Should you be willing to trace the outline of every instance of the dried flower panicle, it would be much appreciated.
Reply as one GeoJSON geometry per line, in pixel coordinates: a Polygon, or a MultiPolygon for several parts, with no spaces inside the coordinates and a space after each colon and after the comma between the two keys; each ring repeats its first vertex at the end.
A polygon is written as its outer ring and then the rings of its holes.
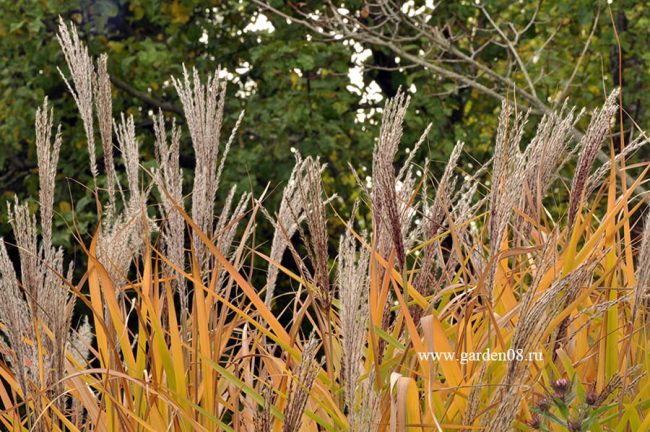
{"type": "MultiPolygon", "coordinates": [[[[341,380],[344,385],[345,399],[349,414],[351,425],[356,425],[360,427],[361,420],[359,410],[362,401],[367,395],[363,391],[359,382],[362,371],[363,350],[366,338],[369,314],[368,304],[369,282],[369,270],[370,252],[365,248],[358,249],[352,231],[353,218],[348,223],[348,229],[340,241],[337,274],[337,282],[340,305],[341,334],[343,341],[342,375],[341,380]]],[[[351,213],[355,215],[356,206],[351,213]]]]}
{"type": "MultiPolygon", "coordinates": [[[[83,340],[89,344],[91,336],[79,336],[70,332],[74,300],[69,294],[63,278],[71,279],[72,265],[64,272],[63,250],[52,245],[52,224],[55,180],[61,141],[60,127],[52,141],[53,113],[46,98],[42,107],[37,110],[35,123],[37,155],[40,176],[39,181],[40,219],[41,235],[39,240],[37,219],[26,203],[20,203],[16,197],[13,204],[9,206],[9,219],[15,236],[20,266],[20,280],[17,275],[8,254],[5,242],[0,240],[0,294],[5,301],[0,302],[0,318],[5,326],[2,331],[7,338],[8,346],[4,347],[9,364],[21,387],[25,398],[33,398],[38,408],[43,409],[39,392],[43,392],[61,410],[66,404],[61,382],[65,372],[66,345],[83,340]],[[51,331],[51,336],[44,332],[38,322],[51,331]],[[41,340],[40,348],[28,341],[41,340]],[[41,366],[46,373],[41,373],[41,366]]],[[[44,426],[40,425],[36,429],[43,430],[44,426]]]]}
{"type": "Polygon", "coordinates": [[[285,417],[282,429],[283,432],[291,432],[300,430],[303,414],[308,401],[310,392],[316,377],[321,367],[320,362],[316,361],[316,356],[318,348],[318,340],[312,335],[303,348],[301,361],[293,375],[291,382],[289,386],[287,402],[284,413],[285,417]]]}
{"type": "Polygon", "coordinates": [[[568,218],[568,228],[567,232],[570,232],[576,218],[579,204],[583,199],[590,171],[607,132],[609,132],[610,122],[618,107],[617,102],[620,89],[616,89],[611,92],[602,108],[595,112],[589,125],[586,132],[578,144],[579,154],[576,169],[571,186],[570,192],[568,218]]]}

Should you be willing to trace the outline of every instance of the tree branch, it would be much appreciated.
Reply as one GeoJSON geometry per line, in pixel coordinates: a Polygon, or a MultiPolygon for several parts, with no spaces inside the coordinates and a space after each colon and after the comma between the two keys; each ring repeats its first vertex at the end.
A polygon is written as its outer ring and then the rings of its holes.
{"type": "Polygon", "coordinates": [[[179,115],[182,117],[184,114],[182,109],[168,102],[162,101],[151,96],[148,93],[137,90],[125,82],[114,76],[110,76],[110,80],[116,87],[137,98],[149,105],[156,108],[160,108],[161,110],[174,113],[179,115]]]}

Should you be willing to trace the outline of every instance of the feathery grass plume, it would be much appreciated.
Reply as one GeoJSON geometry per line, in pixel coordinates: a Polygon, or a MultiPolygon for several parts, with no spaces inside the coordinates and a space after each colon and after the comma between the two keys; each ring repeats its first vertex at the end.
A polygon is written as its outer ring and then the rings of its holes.
{"type": "Polygon", "coordinates": [[[477,179],[479,172],[473,176],[468,175],[463,178],[460,189],[452,199],[452,207],[450,215],[450,229],[454,234],[458,242],[454,247],[453,253],[451,253],[447,262],[447,269],[452,269],[456,267],[464,256],[469,255],[471,265],[480,273],[484,267],[484,258],[473,245],[477,244],[471,240],[471,226],[470,221],[483,205],[488,198],[484,197],[477,199],[475,198],[479,187],[479,182],[477,179]]]}
{"type": "MultiPolygon", "coordinates": [[[[57,382],[63,377],[65,360],[65,348],[71,323],[74,301],[60,279],[63,275],[63,248],[55,249],[52,245],[52,224],[55,182],[60,150],[62,144],[60,124],[57,128],[53,143],[51,141],[51,132],[53,124],[53,111],[48,112],[48,106],[46,97],[42,109],[37,110],[35,121],[37,158],[39,170],[39,195],[40,205],[39,209],[42,235],[42,241],[39,256],[43,261],[40,267],[39,294],[38,307],[42,308],[45,316],[44,321],[53,334],[54,340],[46,338],[46,346],[51,354],[52,368],[48,369],[53,374],[52,381],[57,382]]],[[[61,393],[63,389],[62,384],[55,384],[53,390],[57,393],[61,393]]],[[[63,407],[63,399],[58,399],[55,405],[59,407],[63,407]]],[[[72,274],[72,265],[68,270],[68,280],[72,274]]]]}
{"type": "MultiPolygon", "coordinates": [[[[41,110],[37,110],[35,123],[37,155],[39,171],[39,179],[40,215],[42,235],[42,243],[39,256],[43,261],[40,270],[39,302],[38,306],[43,310],[44,322],[53,334],[53,339],[45,338],[46,342],[45,346],[51,354],[52,367],[48,369],[52,374],[53,390],[54,394],[60,394],[64,387],[57,382],[64,376],[65,348],[69,337],[74,301],[60,279],[63,275],[63,248],[55,249],[52,245],[52,225],[54,194],[56,172],[62,140],[59,125],[53,142],[51,142],[51,134],[53,119],[53,111],[47,112],[47,98],[41,110]]],[[[67,279],[71,279],[73,268],[71,262],[67,274],[67,279]]],[[[62,407],[64,399],[59,399],[54,403],[58,407],[62,407]]]]}
{"type": "Polygon", "coordinates": [[[404,268],[406,258],[399,207],[399,202],[396,189],[396,174],[393,164],[403,132],[402,125],[410,100],[408,96],[400,89],[395,97],[385,103],[378,141],[373,150],[373,161],[372,165],[373,187],[372,193],[373,217],[377,239],[377,250],[387,257],[392,247],[395,251],[400,271],[404,268]]]}
{"type": "MultiPolygon", "coordinates": [[[[236,185],[233,185],[230,190],[216,223],[212,237],[214,243],[219,250],[228,258],[235,268],[240,269],[243,264],[241,257],[236,256],[241,253],[243,245],[245,245],[253,232],[252,225],[242,231],[238,231],[240,221],[242,221],[249,210],[249,205],[252,200],[252,194],[249,192],[241,194],[237,203],[232,211],[231,210],[236,190],[236,185]],[[237,240],[238,247],[233,249],[237,233],[239,236],[237,240]]],[[[228,272],[222,268],[220,272],[216,287],[220,290],[228,276],[228,272]]]]}
{"type": "Polygon", "coordinates": [[[109,272],[113,283],[118,287],[125,283],[130,264],[140,253],[144,244],[143,234],[145,226],[155,228],[151,222],[147,220],[144,208],[146,201],[146,193],[140,190],[139,181],[139,157],[138,144],[135,134],[134,120],[132,116],[126,117],[122,114],[120,123],[114,125],[115,131],[125,168],[129,193],[128,199],[124,198],[124,207],[121,213],[112,220],[105,220],[102,227],[97,243],[97,257],[100,262],[109,272]]]}
{"type": "MultiPolygon", "coordinates": [[[[226,83],[219,78],[220,70],[216,70],[207,80],[205,84],[202,83],[198,71],[193,68],[191,76],[183,65],[183,80],[172,77],[172,82],[180,98],[195,152],[196,164],[192,194],[192,203],[191,216],[201,230],[209,236],[213,231],[214,205],[218,188],[219,174],[221,169],[217,167],[220,145],[220,139],[225,101],[226,83]]],[[[193,233],[192,242],[202,276],[206,278],[209,262],[205,245],[201,241],[197,233],[193,233]]],[[[226,160],[223,155],[221,165],[226,160]]]]}
{"type": "MultiPolygon", "coordinates": [[[[405,163],[397,174],[393,165],[403,133],[403,122],[411,98],[400,88],[395,97],[385,103],[378,140],[373,150],[372,172],[373,186],[370,196],[372,203],[373,227],[376,249],[381,256],[388,259],[393,250],[397,259],[398,270],[403,271],[406,263],[406,249],[412,247],[418,239],[419,229],[412,230],[412,222],[418,211],[420,204],[415,198],[416,179],[413,174],[411,161],[424,141],[431,127],[427,127],[410,153],[405,163]]],[[[384,306],[381,324],[384,329],[390,325],[390,304],[388,300],[384,306]]],[[[380,339],[378,349],[382,357],[386,341],[380,339]]]]}
{"type": "Polygon", "coordinates": [[[52,243],[52,225],[55,179],[61,145],[62,144],[60,124],[58,125],[56,134],[53,143],[51,142],[53,115],[51,108],[48,114],[48,100],[46,96],[42,107],[37,109],[35,121],[37,158],[39,162],[39,185],[40,217],[43,240],[43,249],[47,255],[51,249],[52,243]]]}
{"type": "Polygon", "coordinates": [[[122,112],[120,123],[115,123],[115,131],[121,153],[123,154],[124,166],[127,177],[127,182],[131,200],[140,198],[141,192],[139,186],[139,155],[138,144],[135,133],[135,126],[132,114],[126,118],[122,112]]]}
{"type": "Polygon", "coordinates": [[[0,241],[0,291],[3,301],[0,301],[0,321],[4,326],[2,330],[10,346],[4,349],[4,357],[7,361],[22,390],[24,398],[30,393],[28,383],[39,375],[34,374],[33,366],[38,364],[38,357],[35,344],[26,344],[25,339],[31,339],[33,332],[30,310],[16,276],[13,264],[8,255],[4,241],[0,241]]]}
{"type": "Polygon", "coordinates": [[[413,165],[409,165],[406,174],[403,178],[398,177],[396,183],[396,191],[398,203],[398,208],[400,217],[401,235],[403,239],[403,245],[406,251],[414,247],[420,238],[420,231],[418,226],[414,222],[417,216],[421,211],[422,202],[417,199],[417,188],[423,184],[413,173],[413,165]]]}
{"type": "Polygon", "coordinates": [[[634,296],[632,313],[630,321],[633,325],[641,309],[648,310],[649,306],[647,297],[650,290],[650,211],[645,218],[641,244],[639,250],[635,277],[636,281],[636,286],[634,290],[634,296]]]}
{"type": "MultiPolygon", "coordinates": [[[[248,193],[243,193],[231,214],[231,209],[237,185],[233,185],[230,190],[220,214],[212,231],[212,236],[218,248],[224,255],[228,256],[230,250],[235,236],[237,232],[238,223],[246,212],[248,208],[252,194],[248,193]]],[[[232,130],[229,138],[225,145],[223,154],[217,171],[215,183],[219,186],[227,156],[234,141],[246,111],[242,110],[232,130]]],[[[245,230],[240,239],[240,243],[245,243],[248,237],[251,233],[250,230],[245,230]]]]}
{"type": "Polygon", "coordinates": [[[280,263],[291,239],[298,229],[298,225],[304,221],[305,217],[301,196],[298,192],[299,178],[301,178],[305,169],[305,161],[296,152],[296,162],[285,187],[283,191],[279,209],[275,217],[272,217],[264,207],[261,208],[264,215],[270,221],[274,228],[274,232],[271,246],[270,259],[267,269],[265,304],[270,307],[274,295],[279,269],[273,262],[280,263]]]}
{"type": "MultiPolygon", "coordinates": [[[[468,396],[465,414],[464,412],[462,423],[465,425],[472,425],[476,419],[479,410],[481,391],[484,387],[484,386],[488,363],[484,362],[480,365],[480,369],[468,396]]],[[[462,431],[466,432],[472,432],[473,429],[469,428],[462,431]]]]}
{"type": "MultiPolygon", "coordinates": [[[[567,110],[567,103],[565,102],[558,113],[551,113],[543,116],[539,124],[535,135],[526,149],[528,164],[526,171],[525,187],[524,192],[521,196],[521,207],[523,212],[534,220],[538,220],[541,214],[542,200],[564,162],[566,161],[565,157],[570,140],[570,134],[574,125],[581,115],[575,116],[575,109],[567,110]]],[[[525,219],[519,218],[521,226],[525,219]]],[[[530,228],[530,224],[525,224],[524,227],[530,228]]]]}
{"type": "MultiPolygon", "coordinates": [[[[455,182],[453,175],[463,148],[464,143],[458,141],[454,148],[439,183],[432,203],[424,209],[423,222],[419,225],[423,226],[423,236],[422,240],[429,243],[423,248],[422,253],[419,270],[414,280],[414,286],[421,294],[426,295],[430,294],[434,286],[435,273],[433,268],[436,260],[438,248],[440,241],[431,241],[443,232],[447,215],[451,211],[452,203],[452,194],[455,187],[455,182]]],[[[419,316],[415,316],[414,321],[419,322],[419,316]]]]}
{"type": "MultiPolygon", "coordinates": [[[[17,199],[9,210],[9,218],[16,238],[21,272],[20,285],[8,256],[5,245],[1,244],[0,257],[1,288],[5,298],[11,298],[11,302],[4,302],[0,309],[7,326],[6,334],[13,354],[8,357],[21,388],[25,400],[32,399],[37,413],[45,412],[50,402],[62,412],[66,406],[61,380],[64,376],[66,347],[72,339],[69,334],[74,303],[63,282],[63,250],[54,248],[52,244],[52,224],[56,171],[62,142],[59,124],[52,143],[53,114],[46,97],[42,106],[37,110],[35,120],[36,147],[39,175],[40,222],[42,234],[42,240],[39,246],[36,218],[30,211],[26,203],[20,204],[17,199]],[[43,331],[41,326],[49,330],[50,335],[43,331]]],[[[71,36],[62,21],[59,39],[71,69],[77,90],[73,95],[80,109],[88,115],[85,97],[89,96],[92,103],[92,94],[81,74],[92,73],[92,62],[88,68],[89,58],[73,27],[71,36]]],[[[42,422],[34,426],[34,430],[44,430],[54,425],[42,422]]],[[[72,275],[72,265],[66,273],[69,280],[72,275]]],[[[92,104],[89,115],[84,116],[92,122],[92,104]]],[[[94,143],[90,140],[89,149],[94,147],[94,143]]],[[[92,174],[96,176],[96,167],[92,174]]]]}
{"type": "Polygon", "coordinates": [[[433,125],[432,123],[429,123],[412,149],[408,152],[408,156],[397,175],[396,179],[399,181],[404,181],[410,175],[412,175],[413,161],[416,155],[423,144],[431,129],[433,125]]]}
{"type": "Polygon", "coordinates": [[[357,414],[355,413],[351,423],[351,432],[374,432],[382,430],[380,407],[381,407],[382,394],[375,388],[375,373],[372,369],[367,378],[361,382],[359,393],[360,395],[360,406],[357,414]]]}
{"type": "MultiPolygon", "coordinates": [[[[20,261],[22,293],[4,245],[1,250],[3,293],[14,295],[9,305],[16,310],[9,311],[4,304],[1,311],[7,318],[8,327],[16,327],[17,331],[9,330],[7,334],[16,357],[11,362],[20,383],[25,398],[32,397],[37,408],[45,409],[46,402],[41,403],[41,392],[48,398],[54,400],[54,405],[63,409],[65,398],[58,398],[64,387],[58,382],[64,377],[65,351],[72,313],[73,303],[61,280],[63,273],[63,250],[52,248],[52,223],[54,184],[61,142],[60,127],[52,144],[51,136],[53,113],[49,111],[46,98],[42,108],[37,110],[35,122],[39,181],[40,212],[43,238],[39,246],[36,218],[30,211],[26,203],[20,204],[16,197],[13,206],[9,208],[9,219],[14,232],[20,261]],[[40,330],[42,324],[53,333],[51,337],[40,330]]],[[[73,273],[69,268],[68,277],[73,273]]]]}
{"type": "MultiPolygon", "coordinates": [[[[60,125],[57,126],[57,131],[54,142],[50,144],[51,134],[46,131],[52,128],[53,111],[47,116],[47,103],[45,102],[42,111],[37,111],[36,124],[36,140],[40,187],[39,191],[40,201],[41,228],[43,233],[43,242],[41,248],[42,258],[45,264],[42,268],[40,302],[39,306],[44,310],[45,317],[44,321],[53,334],[53,339],[47,339],[50,343],[48,348],[51,352],[52,366],[51,370],[53,374],[52,381],[56,383],[53,387],[54,394],[61,394],[63,387],[58,381],[63,377],[65,365],[65,346],[70,338],[69,334],[74,306],[74,298],[70,295],[60,279],[63,275],[63,268],[64,264],[62,248],[54,249],[51,238],[55,179],[61,145],[60,125]]],[[[71,279],[73,272],[73,265],[71,261],[66,276],[67,280],[71,279]]],[[[61,409],[64,399],[57,399],[55,405],[61,409]]]]}
{"type": "Polygon", "coordinates": [[[264,405],[256,410],[254,416],[254,430],[258,432],[272,432],[272,416],[271,412],[272,400],[272,393],[269,387],[265,387],[263,391],[264,405]]]}
{"type": "MultiPolygon", "coordinates": [[[[548,327],[552,320],[556,318],[565,305],[564,296],[572,297],[586,285],[592,276],[595,267],[600,262],[600,257],[595,257],[582,263],[569,274],[557,280],[546,290],[535,299],[536,289],[547,270],[551,268],[552,262],[542,253],[542,260],[534,283],[526,293],[522,304],[521,313],[513,334],[511,345],[511,349],[523,352],[532,352],[534,347],[538,344],[543,333],[548,327]]],[[[528,370],[525,366],[525,362],[515,360],[510,362],[493,400],[497,405],[496,410],[490,421],[488,430],[497,431],[509,429],[518,411],[521,400],[521,394],[513,389],[524,382],[528,376],[528,370]]],[[[548,244],[543,252],[549,252],[552,250],[548,244]]]]}
{"type": "MultiPolygon", "coordinates": [[[[155,139],[155,156],[158,164],[158,168],[154,175],[154,181],[160,191],[163,212],[166,223],[161,235],[163,240],[165,257],[178,269],[185,269],[184,245],[185,225],[182,216],[175,207],[174,202],[183,208],[182,183],[183,179],[179,161],[180,153],[180,143],[181,131],[173,120],[171,130],[171,139],[168,143],[164,117],[160,109],[158,113],[153,119],[155,139]]],[[[166,274],[173,275],[172,288],[178,290],[182,311],[188,311],[187,287],[185,281],[177,270],[165,263],[163,267],[166,274]]]]}
{"type": "Polygon", "coordinates": [[[282,432],[292,432],[300,430],[302,419],[312,386],[321,367],[321,362],[315,360],[318,348],[318,339],[312,334],[302,350],[302,358],[296,370],[292,375],[291,382],[289,386],[287,403],[284,413],[285,417],[282,432]]]}
{"type": "Polygon", "coordinates": [[[14,205],[8,209],[9,221],[13,230],[19,254],[21,273],[21,280],[25,293],[33,311],[38,315],[39,291],[39,277],[41,273],[40,254],[38,249],[37,236],[37,228],[36,219],[34,215],[30,213],[27,203],[20,203],[17,197],[14,197],[14,205]]]}
{"type": "MultiPolygon", "coordinates": [[[[595,189],[601,186],[603,178],[611,169],[611,159],[609,159],[599,167],[589,178],[586,183],[585,192],[585,197],[591,196],[595,189]]],[[[638,150],[643,146],[648,143],[648,138],[644,133],[636,138],[623,149],[623,151],[617,153],[614,159],[614,163],[618,165],[622,159],[626,158],[638,150]]]]}
{"type": "MultiPolygon", "coordinates": [[[[73,360],[68,362],[71,368],[78,370],[88,366],[90,357],[92,342],[94,338],[94,333],[88,317],[86,315],[76,329],[71,329],[68,339],[65,345],[65,351],[71,356],[73,360]]],[[[73,424],[78,425],[82,423],[85,419],[85,415],[86,411],[81,400],[71,396],[70,401],[69,418],[73,424]]]]}
{"type": "MultiPolygon", "coordinates": [[[[237,136],[243,119],[245,115],[245,110],[242,110],[239,115],[228,139],[224,148],[223,154],[221,158],[217,172],[216,177],[215,183],[218,189],[220,184],[221,178],[230,149],[237,136]]],[[[225,98],[225,92],[224,95],[225,98]]]]}
{"type": "Polygon", "coordinates": [[[617,101],[619,90],[618,88],[612,91],[601,108],[594,113],[586,132],[581,139],[578,145],[579,153],[578,160],[570,191],[568,217],[568,222],[567,233],[571,233],[580,203],[584,198],[584,192],[586,188],[590,170],[593,164],[607,132],[609,132],[610,122],[618,107],[617,101]]]}
{"type": "Polygon", "coordinates": [[[304,161],[304,171],[298,179],[298,191],[301,201],[300,206],[303,210],[309,234],[309,240],[298,223],[299,216],[294,213],[294,222],[297,226],[304,243],[307,254],[312,265],[313,272],[310,277],[317,290],[316,298],[321,306],[326,310],[330,309],[332,298],[332,291],[330,286],[328,264],[328,240],[326,206],[322,184],[321,173],[322,167],[318,159],[307,157],[304,161]]]}
{"type": "Polygon", "coordinates": [[[481,166],[471,175],[465,174],[460,182],[460,186],[451,199],[452,207],[450,215],[449,226],[457,241],[453,246],[452,252],[447,262],[447,269],[454,269],[465,256],[469,257],[469,263],[479,274],[483,272],[486,264],[485,255],[476,247],[478,240],[472,238],[472,235],[478,235],[476,227],[469,222],[485,205],[489,199],[489,195],[476,197],[482,178],[488,171],[491,160],[481,166]]]}
{"type": "Polygon", "coordinates": [[[366,248],[357,249],[355,237],[352,232],[352,227],[357,206],[355,203],[345,235],[341,239],[339,249],[337,273],[337,282],[340,307],[340,327],[342,340],[342,369],[341,381],[344,386],[346,403],[351,420],[349,424],[358,423],[358,407],[361,396],[357,390],[362,366],[362,357],[366,339],[365,335],[368,329],[369,313],[368,295],[369,291],[369,273],[370,251],[366,248]]]}
{"type": "MultiPolygon", "coordinates": [[[[97,241],[97,258],[108,271],[114,284],[119,287],[126,279],[126,275],[132,261],[139,253],[144,243],[141,237],[145,223],[155,228],[142,214],[147,195],[140,191],[138,178],[139,174],[138,149],[133,118],[126,119],[122,114],[121,123],[114,126],[126,170],[129,193],[128,202],[122,194],[124,205],[121,215],[115,212],[115,185],[119,188],[112,158],[112,139],[110,130],[112,126],[112,108],[110,82],[106,69],[107,58],[104,56],[99,59],[96,73],[86,46],[82,43],[74,25],[67,27],[64,21],[60,19],[58,39],[70,70],[74,86],[69,83],[63,73],[59,70],[78,107],[86,135],[93,181],[96,187],[98,173],[96,160],[93,119],[93,100],[97,110],[108,181],[109,198],[108,211],[102,221],[102,226],[97,241]]],[[[105,317],[108,323],[108,310],[105,317]]]]}
{"type": "Polygon", "coordinates": [[[72,23],[69,29],[62,17],[59,17],[59,27],[57,37],[70,71],[73,85],[71,85],[63,72],[57,68],[74,99],[79,111],[84,127],[90,160],[90,168],[95,184],[98,174],[95,151],[95,144],[93,120],[93,79],[95,75],[93,62],[84,43],[80,39],[76,27],[72,23]]]}
{"type": "Polygon", "coordinates": [[[108,56],[105,54],[101,54],[97,62],[97,70],[94,78],[94,85],[95,107],[97,113],[98,123],[102,143],[104,163],[109,200],[109,204],[107,210],[108,218],[112,219],[114,215],[116,203],[115,188],[116,177],[113,153],[112,130],[113,121],[112,114],[112,98],[110,78],[107,71],[107,64],[108,56]]]}
{"type": "MultiPolygon", "coordinates": [[[[212,237],[218,249],[228,256],[237,232],[238,223],[246,212],[250,203],[251,193],[243,193],[239,198],[234,208],[233,206],[236,189],[236,185],[233,185],[230,190],[224,202],[221,213],[216,222],[212,237]]],[[[245,242],[246,238],[242,238],[241,241],[245,242]]]]}
{"type": "MultiPolygon", "coordinates": [[[[520,202],[523,183],[526,177],[527,155],[520,150],[520,143],[529,114],[522,115],[519,111],[515,113],[513,121],[512,116],[513,109],[510,104],[504,99],[502,103],[502,109],[499,119],[493,163],[492,183],[490,193],[489,226],[490,257],[494,257],[498,254],[511,219],[514,207],[520,202]]],[[[486,287],[488,298],[492,299],[493,280],[496,267],[496,263],[490,267],[486,287]]]]}
{"type": "MultiPolygon", "coordinates": [[[[397,174],[395,182],[395,187],[398,206],[398,213],[400,217],[401,232],[404,243],[405,251],[411,249],[416,243],[420,239],[418,227],[413,225],[416,216],[420,211],[421,203],[417,198],[417,188],[426,182],[419,181],[413,172],[415,165],[413,161],[421,146],[431,130],[432,124],[430,123],[425,129],[416,143],[408,153],[408,157],[397,174]]],[[[427,172],[426,168],[420,171],[419,175],[427,172]]]]}
{"type": "Polygon", "coordinates": [[[368,329],[369,313],[368,299],[370,251],[366,248],[356,248],[355,239],[351,232],[352,219],[348,223],[348,230],[340,242],[337,276],[337,283],[339,291],[341,332],[343,350],[341,380],[343,384],[350,428],[350,432],[359,432],[376,430],[377,417],[379,406],[380,396],[374,389],[375,375],[371,372],[365,379],[361,380],[363,369],[363,350],[367,339],[365,335],[368,329]]]}
{"type": "Polygon", "coordinates": [[[77,329],[72,331],[66,345],[66,351],[70,353],[76,362],[82,365],[86,364],[90,354],[91,344],[94,337],[92,328],[88,316],[84,316],[77,329]]]}

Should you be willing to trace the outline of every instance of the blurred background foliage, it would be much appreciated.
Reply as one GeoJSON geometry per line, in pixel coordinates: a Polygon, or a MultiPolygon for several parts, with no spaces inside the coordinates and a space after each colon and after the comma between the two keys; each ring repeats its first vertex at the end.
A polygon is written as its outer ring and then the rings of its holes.
{"type": "MultiPolygon", "coordinates": [[[[64,140],[57,184],[55,242],[72,249],[74,241],[64,227],[75,221],[82,235],[91,232],[96,221],[95,202],[85,187],[91,183],[83,130],[74,102],[56,68],[68,73],[54,33],[58,15],[76,23],[93,56],[107,51],[114,92],[114,117],[125,111],[135,115],[144,161],[153,161],[152,124],[150,115],[159,108],[182,124],[180,103],[168,77],[181,75],[183,64],[209,73],[220,65],[229,81],[226,135],[243,108],[247,113],[226,167],[225,184],[237,184],[240,190],[254,190],[258,195],[269,183],[273,191],[287,178],[294,161],[293,151],[321,156],[328,165],[326,187],[342,197],[336,209],[351,208],[354,182],[350,163],[362,179],[369,174],[374,136],[378,134],[379,111],[386,97],[394,95],[400,85],[408,89],[412,97],[403,145],[412,146],[429,122],[434,123],[418,162],[430,157],[434,177],[458,139],[467,142],[461,168],[471,172],[490,158],[500,101],[455,80],[446,79],[421,66],[406,65],[389,49],[339,38],[324,38],[290,19],[304,12],[327,14],[327,6],[319,2],[269,2],[286,17],[262,9],[252,1],[198,0],[97,0],[93,1],[0,0],[0,197],[3,203],[14,195],[36,197],[38,186],[33,122],[35,109],[46,95],[54,108],[55,121],[62,123],[64,140]]],[[[614,30],[615,23],[623,50],[624,106],[630,118],[643,127],[648,124],[650,47],[650,7],[640,1],[620,0],[610,5],[604,0],[546,1],[490,1],[404,2],[404,6],[428,15],[427,21],[454,40],[457,35],[459,49],[468,49],[466,40],[479,44],[495,38],[480,7],[484,7],[509,37],[518,33],[516,48],[533,81],[539,99],[551,105],[569,82],[565,95],[576,107],[597,108],[619,80],[618,50],[614,30]]],[[[477,56],[493,70],[525,87],[525,76],[512,67],[513,61],[506,44],[488,43],[477,56]]],[[[181,166],[189,173],[194,165],[189,135],[184,131],[181,166]]],[[[368,14],[363,0],[336,3],[358,17],[368,14]]],[[[404,48],[414,52],[426,47],[426,39],[414,33],[404,48]]],[[[458,74],[481,76],[464,64],[449,62],[448,66],[458,74]]],[[[9,233],[5,210],[0,212],[0,236],[9,233]]],[[[495,91],[517,101],[516,90],[496,87],[495,91]]],[[[271,209],[280,194],[270,194],[271,209]]]]}

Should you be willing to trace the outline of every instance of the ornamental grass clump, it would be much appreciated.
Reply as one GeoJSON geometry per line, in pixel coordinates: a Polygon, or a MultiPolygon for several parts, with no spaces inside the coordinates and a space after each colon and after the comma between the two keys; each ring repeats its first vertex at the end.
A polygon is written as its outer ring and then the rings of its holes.
{"type": "Polygon", "coordinates": [[[649,342],[650,220],[639,215],[644,197],[638,193],[650,167],[645,161],[626,168],[629,184],[617,173],[627,157],[647,142],[643,132],[608,162],[596,167],[596,153],[611,142],[618,97],[615,89],[590,119],[584,135],[576,142],[573,131],[582,116],[567,105],[541,119],[535,131],[528,127],[529,116],[503,101],[492,159],[471,174],[464,169],[464,143],[455,145],[440,179],[431,179],[428,161],[415,165],[431,124],[416,143],[404,143],[403,126],[410,100],[402,90],[386,103],[372,159],[372,181],[358,185],[359,198],[348,218],[342,218],[335,193],[322,178],[327,167],[318,156],[296,155],[295,165],[274,209],[266,205],[269,188],[259,197],[222,184],[229,150],[237,136],[243,112],[225,138],[226,84],[218,69],[209,75],[192,68],[172,80],[183,107],[183,120],[159,112],[152,117],[156,167],[146,170],[141,162],[139,131],[132,116],[113,112],[107,56],[93,59],[74,27],[61,22],[58,36],[68,67],[60,70],[80,114],[86,136],[98,220],[92,233],[75,233],[86,266],[75,276],[62,249],[55,247],[52,224],[58,155],[65,141],[47,101],[36,112],[35,131],[40,180],[37,213],[23,201],[9,202],[8,213],[15,240],[0,240],[0,424],[8,431],[439,431],[460,430],[633,431],[650,429],[649,342]],[[179,156],[183,147],[192,148],[196,162],[191,189],[185,190],[179,156]],[[648,220],[636,241],[631,230],[639,220],[648,220]],[[89,312],[77,323],[72,314],[80,304],[89,312]],[[402,164],[396,163],[405,144],[412,148],[402,164]],[[567,205],[548,206],[568,197],[567,205]]]}

